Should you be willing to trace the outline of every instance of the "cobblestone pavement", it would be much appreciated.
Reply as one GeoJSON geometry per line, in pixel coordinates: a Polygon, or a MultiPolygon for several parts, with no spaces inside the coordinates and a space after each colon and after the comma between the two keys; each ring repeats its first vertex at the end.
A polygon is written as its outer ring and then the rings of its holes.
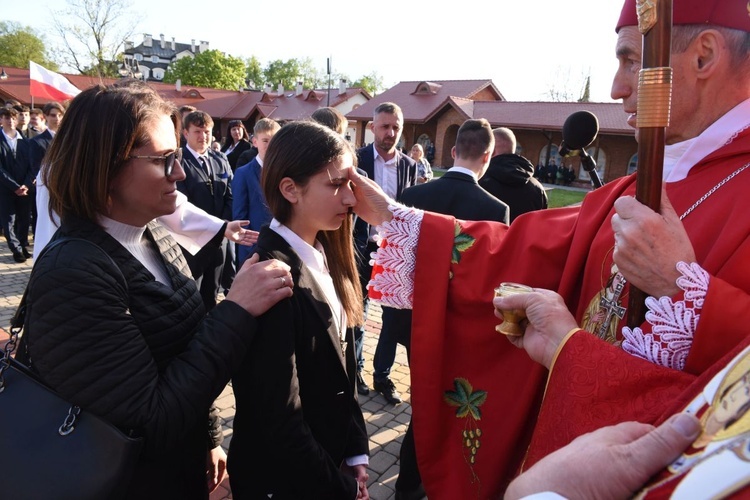
{"type": "MultiPolygon", "coordinates": [[[[410,378],[405,349],[399,345],[391,376],[404,401],[400,406],[389,405],[381,395],[373,391],[367,396],[360,396],[360,403],[366,422],[370,444],[370,457],[368,489],[373,500],[388,500],[394,498],[395,483],[399,468],[398,458],[400,446],[411,415],[410,399],[409,394],[410,378]]],[[[31,259],[21,264],[15,263],[4,239],[0,236],[0,330],[0,346],[5,339],[5,332],[9,329],[10,321],[23,294],[33,263],[31,259]]],[[[374,354],[381,325],[381,311],[379,306],[373,304],[370,308],[370,312],[366,326],[365,351],[365,380],[372,386],[372,359],[374,354]]],[[[231,441],[235,404],[232,388],[230,383],[216,401],[222,420],[225,439],[224,444],[225,450],[231,441]]],[[[226,479],[211,496],[211,500],[232,499],[228,481],[226,479]]]]}

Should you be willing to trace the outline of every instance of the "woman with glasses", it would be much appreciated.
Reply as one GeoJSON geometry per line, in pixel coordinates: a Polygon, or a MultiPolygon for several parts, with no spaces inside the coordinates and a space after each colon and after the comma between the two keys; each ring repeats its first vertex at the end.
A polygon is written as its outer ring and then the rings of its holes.
{"type": "Polygon", "coordinates": [[[241,269],[227,298],[207,315],[178,245],[156,218],[176,211],[177,200],[176,182],[184,178],[178,145],[179,118],[174,108],[143,83],[131,81],[105,87],[100,85],[84,91],[74,99],[48,154],[45,182],[50,193],[50,209],[61,215],[61,226],[35,264],[27,290],[26,331],[19,355],[44,381],[68,401],[102,417],[132,435],[144,437],[144,449],[126,493],[127,498],[204,498],[223,478],[225,457],[221,450],[218,418],[209,416],[209,409],[250,347],[256,330],[256,318],[279,300],[292,295],[289,267],[277,261],[258,263],[256,256],[241,269]]]}

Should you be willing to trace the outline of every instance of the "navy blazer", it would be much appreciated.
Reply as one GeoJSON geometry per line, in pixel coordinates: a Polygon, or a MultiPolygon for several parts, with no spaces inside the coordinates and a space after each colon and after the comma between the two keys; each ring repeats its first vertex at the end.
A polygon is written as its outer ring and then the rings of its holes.
{"type": "MultiPolygon", "coordinates": [[[[256,157],[249,164],[239,167],[232,182],[233,207],[232,220],[248,220],[251,222],[245,228],[257,231],[271,222],[272,215],[266,201],[260,182],[262,170],[256,157]]],[[[240,265],[255,252],[256,245],[237,245],[237,258],[240,265]]]]}
{"type": "Polygon", "coordinates": [[[453,216],[462,220],[493,220],[508,224],[510,212],[508,205],[494,197],[480,186],[474,176],[454,171],[449,171],[441,177],[405,190],[400,201],[406,205],[430,211],[453,216]]]}
{"type": "Polygon", "coordinates": [[[18,139],[15,154],[6,140],[4,134],[0,133],[0,187],[0,195],[7,196],[16,196],[15,191],[24,185],[30,189],[33,187],[34,176],[32,172],[30,154],[29,140],[25,139],[19,132],[17,135],[18,139]]]}
{"type": "Polygon", "coordinates": [[[344,355],[333,317],[324,293],[308,268],[284,239],[269,227],[261,229],[257,247],[262,260],[277,259],[289,265],[294,283],[294,295],[278,303],[257,319],[259,333],[241,368],[232,379],[237,408],[228,463],[231,487],[235,498],[265,498],[264,494],[273,493],[273,499],[355,499],[358,486],[353,477],[341,472],[339,467],[345,458],[369,453],[365,423],[357,400],[353,334],[352,329],[347,329],[344,355]]]}
{"type": "Polygon", "coordinates": [[[34,137],[30,142],[30,153],[32,173],[35,178],[39,172],[43,160],[45,155],[53,141],[53,137],[48,128],[42,133],[34,137]]]}
{"type": "Polygon", "coordinates": [[[186,195],[189,201],[210,214],[228,221],[232,218],[232,198],[231,183],[233,176],[231,168],[225,156],[221,155],[210,149],[206,151],[213,174],[210,179],[196,157],[187,148],[183,148],[183,159],[181,163],[186,175],[184,180],[177,182],[177,189],[186,195]]]}

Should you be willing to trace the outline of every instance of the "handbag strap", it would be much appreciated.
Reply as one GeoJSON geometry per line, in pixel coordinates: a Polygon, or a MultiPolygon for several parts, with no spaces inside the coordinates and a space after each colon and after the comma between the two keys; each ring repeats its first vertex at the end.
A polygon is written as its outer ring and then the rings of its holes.
{"type": "MultiPolygon", "coordinates": [[[[28,283],[20,302],[11,320],[11,325],[9,339],[5,346],[3,355],[0,361],[0,394],[5,388],[4,372],[9,368],[11,357],[17,346],[18,340],[24,325],[26,313],[27,297],[29,288],[28,283]]],[[[111,256],[98,245],[84,238],[68,237],[62,237],[51,242],[43,249],[35,260],[35,265],[53,248],[63,243],[73,241],[82,242],[94,247],[100,252],[107,257],[112,265],[118,272],[126,288],[127,288],[127,282],[124,277],[120,268],[114,261],[111,256]]]]}

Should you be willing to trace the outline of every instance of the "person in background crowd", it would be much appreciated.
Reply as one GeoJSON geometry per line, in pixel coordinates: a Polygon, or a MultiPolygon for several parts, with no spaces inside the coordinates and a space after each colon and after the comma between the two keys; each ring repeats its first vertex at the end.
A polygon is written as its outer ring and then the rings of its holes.
{"type": "Polygon", "coordinates": [[[509,205],[510,209],[510,222],[512,223],[518,216],[531,211],[545,209],[549,206],[546,192],[541,183],[534,178],[534,168],[530,161],[521,155],[515,154],[516,148],[516,137],[510,129],[503,127],[493,129],[495,140],[494,152],[488,168],[486,172],[479,181],[479,185],[498,199],[509,205]]]}
{"type": "Polygon", "coordinates": [[[226,155],[232,169],[236,170],[238,166],[245,164],[238,164],[238,159],[242,153],[252,148],[247,130],[241,120],[231,120],[228,125],[229,134],[221,151],[226,155]]]}
{"type": "Polygon", "coordinates": [[[418,185],[429,181],[433,178],[433,173],[429,161],[425,158],[423,149],[420,144],[417,143],[412,146],[410,153],[410,157],[416,162],[418,170],[418,185]]]}

